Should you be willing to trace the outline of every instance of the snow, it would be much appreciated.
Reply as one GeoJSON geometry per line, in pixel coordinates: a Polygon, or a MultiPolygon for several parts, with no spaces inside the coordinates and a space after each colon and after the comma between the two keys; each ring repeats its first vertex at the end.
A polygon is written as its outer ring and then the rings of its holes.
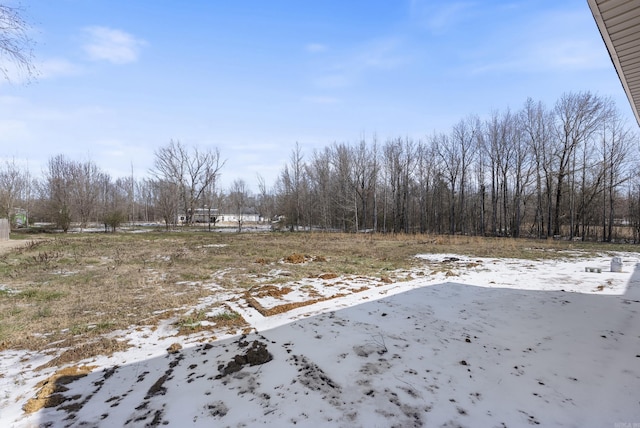
{"type": "Polygon", "coordinates": [[[245,336],[219,335],[215,341],[204,332],[181,337],[168,319],[156,329],[142,328],[118,333],[133,345],[126,351],[80,363],[95,368],[87,375],[65,385],[66,410],[52,407],[27,415],[21,410],[26,401],[36,395],[36,384],[58,369],[32,370],[52,358],[42,353],[8,350],[0,353],[0,421],[8,427],[55,426],[287,426],[374,426],[515,427],[534,425],[571,427],[640,426],[640,288],[640,260],[636,253],[617,253],[623,262],[622,273],[610,272],[611,255],[542,261],[507,259],[471,258],[453,254],[419,256],[423,265],[404,273],[408,280],[387,285],[378,278],[346,277],[327,280],[311,279],[278,285],[294,290],[277,298],[266,296],[260,301],[264,307],[307,300],[312,296],[332,297],[340,287],[343,295],[266,317],[229,292],[222,297],[203,299],[202,308],[221,303],[240,313],[255,331],[245,336]],[[169,354],[168,347],[179,342],[183,349],[169,354]],[[260,360],[262,347],[266,347],[270,360],[260,360]],[[585,272],[587,267],[600,267],[603,273],[585,272]],[[232,371],[233,360],[242,364],[232,371]]]}

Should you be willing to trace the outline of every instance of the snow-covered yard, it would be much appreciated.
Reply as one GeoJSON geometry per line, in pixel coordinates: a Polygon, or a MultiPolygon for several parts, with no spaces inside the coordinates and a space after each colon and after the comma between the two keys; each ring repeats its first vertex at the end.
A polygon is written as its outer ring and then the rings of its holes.
{"type": "Polygon", "coordinates": [[[293,303],[292,309],[266,317],[248,303],[248,297],[224,295],[225,304],[243,316],[253,329],[253,333],[211,341],[208,331],[180,337],[169,319],[157,329],[140,329],[118,333],[135,346],[108,357],[84,361],[55,375],[57,368],[34,370],[52,357],[42,354],[11,350],[0,353],[0,418],[3,426],[209,426],[343,426],[516,427],[532,425],[576,427],[640,426],[640,260],[637,253],[624,253],[622,273],[609,272],[610,256],[546,261],[470,258],[454,255],[422,255],[423,266],[405,273],[409,281],[393,283],[359,277],[315,279],[292,284],[282,282],[280,293],[253,293],[251,297],[265,309],[293,303]],[[37,383],[49,378],[53,390],[51,406],[27,415],[22,408],[43,387],[37,383]],[[311,300],[317,303],[298,307],[294,304],[311,300]],[[602,273],[584,271],[592,267],[600,268],[602,273]]]}

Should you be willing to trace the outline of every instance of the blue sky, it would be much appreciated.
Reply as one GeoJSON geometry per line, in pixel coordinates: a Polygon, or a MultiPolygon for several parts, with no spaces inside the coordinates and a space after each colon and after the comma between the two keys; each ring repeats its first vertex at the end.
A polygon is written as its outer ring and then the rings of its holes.
{"type": "Polygon", "coordinates": [[[425,138],[437,131],[448,132],[454,123],[470,114],[487,115],[494,110],[519,109],[528,96],[552,106],[564,91],[588,91],[612,98],[632,126],[635,122],[586,0],[471,1],[405,0],[244,1],[94,0],[30,0],[22,3],[36,42],[34,53],[40,75],[35,82],[24,86],[17,75],[12,83],[0,82],[0,157],[27,163],[33,175],[39,175],[50,157],[61,153],[74,160],[91,160],[115,178],[132,174],[142,178],[153,165],[154,151],[174,139],[199,148],[217,147],[226,161],[220,186],[227,187],[234,179],[243,178],[255,192],[258,173],[271,185],[298,141],[307,157],[316,149],[338,142],[352,143],[377,136],[378,142],[397,137],[425,138]]]}

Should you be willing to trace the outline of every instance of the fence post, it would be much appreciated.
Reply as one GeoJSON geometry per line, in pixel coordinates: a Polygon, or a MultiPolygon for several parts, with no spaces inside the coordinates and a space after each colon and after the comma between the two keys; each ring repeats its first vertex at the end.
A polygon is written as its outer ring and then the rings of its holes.
{"type": "Polygon", "coordinates": [[[10,227],[8,219],[0,219],[0,241],[4,241],[9,240],[9,237],[10,227]]]}

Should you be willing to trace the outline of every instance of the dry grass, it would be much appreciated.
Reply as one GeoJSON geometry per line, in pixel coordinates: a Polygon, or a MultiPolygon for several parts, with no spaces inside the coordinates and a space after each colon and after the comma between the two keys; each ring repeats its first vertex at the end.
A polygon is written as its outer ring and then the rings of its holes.
{"type": "Polygon", "coordinates": [[[34,369],[36,371],[52,367],[58,367],[87,358],[98,356],[109,356],[116,352],[125,350],[129,347],[125,342],[110,338],[101,337],[84,342],[82,337],[69,339],[63,343],[58,344],[58,347],[67,349],[57,356],[46,363],[34,369]]]}
{"type": "Polygon", "coordinates": [[[209,319],[190,310],[200,299],[215,292],[208,285],[215,284],[242,294],[256,285],[267,287],[307,278],[357,275],[380,278],[384,282],[396,282],[395,271],[412,268],[417,261],[413,256],[420,253],[454,253],[474,256],[536,259],[566,256],[561,250],[583,249],[589,251],[636,249],[557,241],[536,240],[488,239],[476,237],[449,236],[313,233],[265,233],[227,234],[196,232],[151,232],[142,234],[76,234],[27,242],[0,255],[0,350],[11,348],[45,349],[62,344],[85,350],[84,355],[119,345],[99,341],[104,333],[139,326],[153,326],[162,318],[177,318],[185,334],[200,328],[204,319],[223,327],[236,328],[247,327],[243,319],[230,313],[223,319],[209,319]]]}

